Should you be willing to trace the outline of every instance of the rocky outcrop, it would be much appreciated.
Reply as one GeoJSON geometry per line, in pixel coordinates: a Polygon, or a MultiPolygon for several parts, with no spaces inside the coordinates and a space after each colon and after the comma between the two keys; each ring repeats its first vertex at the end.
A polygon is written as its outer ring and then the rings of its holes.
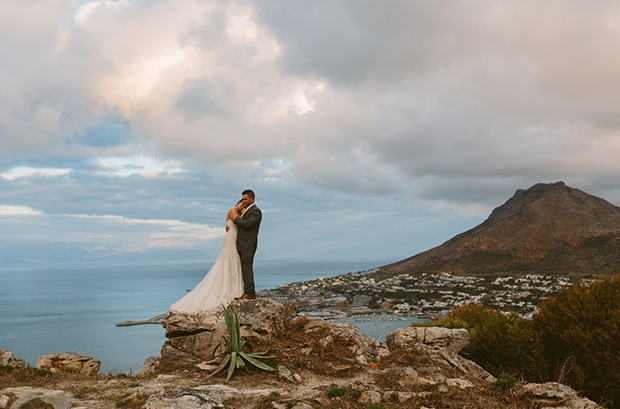
{"type": "MultiPolygon", "coordinates": [[[[299,321],[306,333],[326,332],[330,333],[320,341],[323,348],[327,348],[337,338],[346,339],[349,347],[358,363],[363,364],[389,354],[387,347],[376,340],[363,336],[358,328],[349,324],[330,324],[321,319],[314,319],[306,317],[292,317],[285,307],[281,304],[269,299],[257,299],[235,304],[238,312],[242,339],[250,337],[268,339],[285,330],[285,320],[299,321]]],[[[222,311],[218,310],[211,314],[185,314],[170,312],[163,320],[162,324],[166,330],[167,340],[162,347],[161,364],[165,366],[202,364],[200,363],[214,359],[214,353],[222,343],[223,337],[228,336],[222,311]]],[[[150,360],[149,366],[156,364],[150,360]]],[[[305,350],[309,354],[311,350],[305,350]]],[[[146,373],[148,369],[143,368],[146,373]]]]}
{"type": "Polygon", "coordinates": [[[388,341],[399,345],[408,344],[412,345],[421,344],[434,349],[445,349],[454,353],[458,353],[469,344],[471,338],[467,330],[463,329],[451,329],[440,327],[407,327],[398,329],[388,337],[388,341]]]}
{"type": "MultiPolygon", "coordinates": [[[[191,365],[213,359],[216,349],[223,343],[223,337],[228,335],[222,309],[215,309],[209,312],[201,314],[188,314],[176,312],[169,312],[162,321],[162,325],[165,329],[165,334],[168,339],[164,344],[161,351],[161,364],[168,366],[191,365]]],[[[241,333],[241,337],[268,337],[283,330],[286,313],[283,305],[268,299],[259,299],[234,304],[238,311],[241,333]]]]}
{"type": "Polygon", "coordinates": [[[221,399],[215,394],[209,391],[186,388],[188,389],[178,389],[168,390],[160,394],[151,396],[143,407],[145,409],[167,409],[172,408],[195,409],[212,409],[225,407],[221,399]]]}
{"type": "Polygon", "coordinates": [[[570,409],[597,409],[601,407],[589,399],[578,396],[577,392],[565,385],[554,382],[539,384],[525,384],[522,389],[525,395],[529,396],[539,407],[553,408],[554,407],[570,409]]]}
{"type": "MultiPolygon", "coordinates": [[[[313,332],[317,332],[322,331],[328,334],[319,341],[321,348],[327,348],[333,343],[336,338],[346,340],[349,349],[354,356],[357,363],[363,364],[367,364],[368,362],[380,360],[389,355],[389,350],[385,344],[373,339],[364,336],[358,328],[351,324],[335,324],[329,323],[321,319],[309,319],[306,317],[300,317],[304,322],[303,331],[309,334],[313,332]]],[[[309,354],[312,351],[306,349],[304,352],[309,354]]]]}
{"type": "Polygon", "coordinates": [[[54,373],[65,373],[78,374],[86,376],[92,376],[98,374],[101,364],[101,360],[88,356],[82,356],[76,353],[70,352],[64,353],[57,353],[41,356],[37,361],[36,367],[42,369],[46,369],[54,373]]]}
{"type": "Polygon", "coordinates": [[[15,388],[7,388],[0,391],[0,408],[21,409],[30,409],[34,408],[47,409],[71,409],[71,403],[64,391],[40,389],[28,387],[17,387],[15,388]]]}
{"type": "Polygon", "coordinates": [[[12,351],[8,350],[0,350],[0,367],[11,367],[16,369],[25,367],[25,360],[21,359],[15,357],[12,351]]]}
{"type": "MultiPolygon", "coordinates": [[[[336,385],[346,388],[348,396],[356,391],[355,403],[367,406],[372,404],[399,407],[505,407],[509,408],[536,407],[576,409],[599,409],[598,405],[580,396],[571,388],[557,383],[537,384],[521,384],[509,391],[514,401],[507,405],[501,399],[491,396],[489,387],[495,378],[478,365],[457,354],[469,341],[468,331],[432,327],[399,329],[389,337],[390,348],[384,343],[365,337],[358,328],[347,324],[331,324],[320,319],[288,314],[285,307],[273,301],[264,299],[237,304],[243,334],[272,340],[280,356],[276,372],[268,376],[266,372],[256,371],[224,381],[225,376],[207,378],[200,368],[213,372],[203,361],[203,353],[212,346],[198,345],[205,333],[219,334],[226,333],[223,316],[185,317],[171,313],[165,321],[168,349],[162,347],[162,352],[175,349],[171,342],[177,338],[186,338],[181,344],[185,349],[176,351],[172,356],[186,356],[198,364],[185,370],[161,373],[163,367],[156,368],[162,358],[148,358],[141,374],[160,373],[138,380],[80,376],[71,362],[91,362],[76,354],[55,354],[39,360],[51,362],[47,367],[55,370],[73,368],[71,380],[65,390],[42,390],[23,387],[0,389],[0,409],[50,408],[55,409],[81,408],[112,409],[123,402],[147,409],[174,408],[199,409],[231,407],[242,408],[280,408],[309,409],[315,407],[350,407],[351,401],[340,401],[326,393],[336,385]],[[344,360],[335,366],[330,366],[336,357],[335,350],[344,360]],[[86,386],[79,386],[79,382],[91,382],[86,386]]],[[[54,383],[54,389],[59,389],[60,384],[54,383]]]]}

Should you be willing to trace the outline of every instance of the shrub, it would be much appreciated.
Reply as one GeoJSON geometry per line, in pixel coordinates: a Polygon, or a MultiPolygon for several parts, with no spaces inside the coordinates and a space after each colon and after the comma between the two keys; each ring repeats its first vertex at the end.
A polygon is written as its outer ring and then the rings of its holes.
{"type": "Polygon", "coordinates": [[[491,389],[493,394],[497,396],[506,392],[513,388],[517,382],[517,378],[513,374],[503,373],[496,379],[496,381],[490,384],[491,389]]]}
{"type": "Polygon", "coordinates": [[[341,397],[345,395],[346,393],[346,389],[345,387],[341,387],[334,385],[327,392],[327,396],[331,399],[337,397],[341,397]]]}
{"type": "Polygon", "coordinates": [[[541,381],[544,377],[545,372],[544,357],[544,350],[540,335],[534,328],[532,321],[520,317],[514,313],[507,314],[491,308],[485,307],[481,304],[473,304],[458,307],[448,313],[445,318],[434,322],[433,325],[439,325],[450,328],[464,328],[469,331],[471,338],[470,344],[463,350],[462,355],[478,363],[491,373],[496,376],[504,372],[514,373],[530,381],[535,382],[541,381]]]}
{"type": "Polygon", "coordinates": [[[562,291],[556,297],[543,300],[538,311],[533,318],[533,323],[541,335],[549,365],[551,379],[564,383],[584,392],[588,397],[594,400],[607,402],[608,407],[620,408],[620,356],[618,352],[620,348],[620,274],[615,276],[585,283],[581,281],[562,291]]]}

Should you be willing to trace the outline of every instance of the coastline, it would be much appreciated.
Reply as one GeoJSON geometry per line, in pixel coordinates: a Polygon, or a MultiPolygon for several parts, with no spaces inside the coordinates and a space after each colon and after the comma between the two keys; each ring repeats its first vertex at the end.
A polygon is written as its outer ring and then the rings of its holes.
{"type": "MultiPolygon", "coordinates": [[[[33,367],[40,356],[58,352],[74,352],[102,360],[101,373],[136,373],[148,357],[158,355],[165,341],[164,330],[160,325],[115,326],[120,322],[146,320],[168,311],[170,305],[198,283],[211,266],[212,262],[193,262],[182,261],[159,263],[95,263],[27,264],[0,267],[0,312],[0,348],[10,350],[33,367]]],[[[256,260],[258,285],[261,289],[274,288],[284,284],[360,270],[367,266],[377,266],[376,262],[297,262],[288,260],[256,260]]]]}

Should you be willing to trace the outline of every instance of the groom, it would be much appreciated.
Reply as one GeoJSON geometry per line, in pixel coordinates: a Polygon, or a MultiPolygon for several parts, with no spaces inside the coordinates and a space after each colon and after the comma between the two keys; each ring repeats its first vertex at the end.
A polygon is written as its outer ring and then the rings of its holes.
{"type": "Polygon", "coordinates": [[[236,217],[233,221],[238,227],[236,243],[237,250],[240,256],[241,262],[242,275],[244,286],[244,295],[235,299],[242,300],[251,300],[256,298],[253,268],[253,263],[254,257],[257,247],[259,228],[262,218],[262,214],[259,208],[255,204],[255,193],[251,190],[246,190],[242,192],[242,204],[244,208],[241,217],[236,217]]]}

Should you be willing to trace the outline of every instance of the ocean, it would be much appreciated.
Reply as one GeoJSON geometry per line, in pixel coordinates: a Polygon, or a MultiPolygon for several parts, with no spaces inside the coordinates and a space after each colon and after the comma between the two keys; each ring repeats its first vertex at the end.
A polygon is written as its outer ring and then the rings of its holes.
{"type": "MultiPolygon", "coordinates": [[[[118,322],[146,320],[167,312],[170,305],[184,295],[200,281],[213,262],[160,262],[156,263],[96,263],[28,264],[0,267],[0,350],[11,350],[15,356],[34,366],[39,356],[59,352],[72,352],[101,359],[100,373],[137,373],[147,357],[160,355],[161,347],[165,341],[164,330],[161,326],[152,324],[117,327],[118,322]]],[[[389,261],[341,262],[316,262],[255,260],[255,277],[258,291],[294,282],[306,281],[366,270],[389,263],[389,261]]],[[[365,322],[358,325],[365,334],[383,341],[386,333],[377,329],[377,321],[367,328],[365,322]]],[[[408,321],[387,322],[383,326],[391,332],[399,326],[408,325],[408,321]]]]}

